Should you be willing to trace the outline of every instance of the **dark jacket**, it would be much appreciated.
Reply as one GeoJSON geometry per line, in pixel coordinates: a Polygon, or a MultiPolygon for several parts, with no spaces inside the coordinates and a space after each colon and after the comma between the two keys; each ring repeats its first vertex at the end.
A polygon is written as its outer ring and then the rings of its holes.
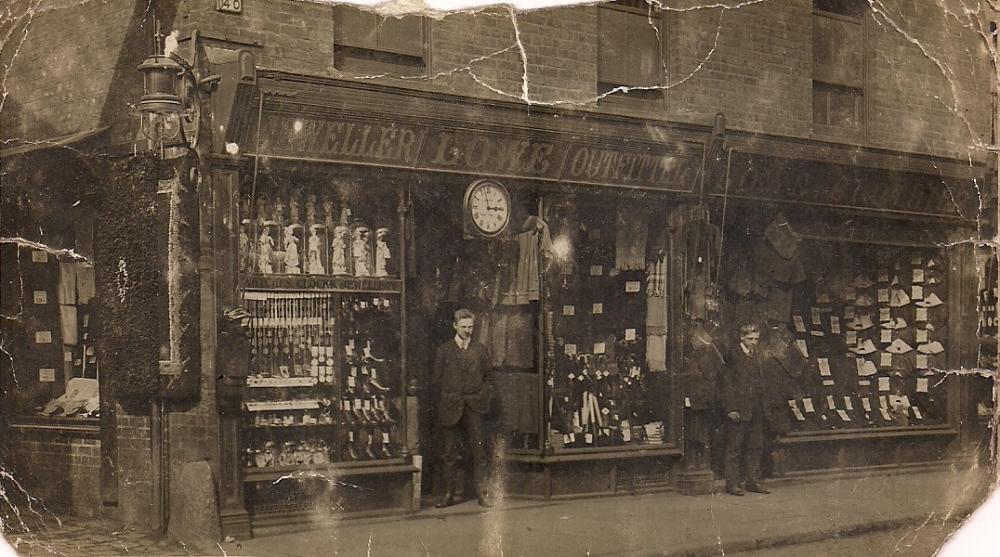
{"type": "Polygon", "coordinates": [[[494,388],[488,375],[489,361],[486,349],[480,344],[473,341],[466,350],[460,350],[453,337],[439,347],[436,354],[433,371],[433,384],[439,394],[437,418],[441,426],[452,426],[458,423],[466,407],[479,414],[489,413],[494,397],[494,388]]]}
{"type": "Polygon", "coordinates": [[[714,345],[696,341],[692,345],[691,351],[685,359],[684,380],[685,387],[684,394],[690,402],[690,408],[694,410],[710,410],[716,408],[719,402],[720,375],[723,371],[725,365],[720,350],[714,345]]]}
{"type": "Polygon", "coordinates": [[[723,391],[723,409],[724,413],[739,412],[741,421],[749,422],[754,414],[763,410],[763,392],[764,388],[760,358],[757,353],[748,355],[743,352],[741,344],[737,343],[729,353],[725,370],[722,375],[723,391]]]}

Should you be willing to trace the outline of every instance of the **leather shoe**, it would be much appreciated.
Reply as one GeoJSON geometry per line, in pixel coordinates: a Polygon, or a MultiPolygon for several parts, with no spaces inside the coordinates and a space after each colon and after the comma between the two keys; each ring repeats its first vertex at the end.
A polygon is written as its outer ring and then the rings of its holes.
{"type": "Polygon", "coordinates": [[[449,492],[442,497],[435,505],[436,508],[445,508],[451,506],[455,504],[455,499],[453,494],[449,492]]]}
{"type": "Polygon", "coordinates": [[[726,486],[726,493],[736,496],[744,496],[744,491],[738,486],[726,486]]]}
{"type": "Polygon", "coordinates": [[[755,493],[764,494],[769,494],[770,490],[767,489],[760,484],[751,484],[746,486],[746,491],[755,493]]]}
{"type": "Polygon", "coordinates": [[[490,508],[494,506],[492,500],[485,495],[480,495],[478,498],[478,503],[481,507],[490,508]]]}

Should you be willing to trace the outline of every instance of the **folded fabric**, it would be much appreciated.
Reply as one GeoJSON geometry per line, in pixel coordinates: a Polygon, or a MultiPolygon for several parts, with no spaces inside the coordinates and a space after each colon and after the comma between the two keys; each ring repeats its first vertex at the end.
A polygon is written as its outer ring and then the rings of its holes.
{"type": "Polygon", "coordinates": [[[891,286],[895,286],[900,284],[900,280],[898,275],[894,274],[891,281],[891,286]]]}
{"type": "Polygon", "coordinates": [[[942,304],[943,302],[934,292],[929,295],[924,298],[926,299],[915,302],[915,306],[928,308],[935,307],[942,304]]]}
{"type": "Polygon", "coordinates": [[[934,341],[932,342],[918,345],[917,351],[923,354],[928,354],[935,355],[940,353],[944,351],[943,345],[938,341],[934,341]]]}
{"type": "Polygon", "coordinates": [[[881,324],[883,328],[896,330],[901,329],[905,329],[908,325],[905,319],[901,317],[897,317],[891,319],[888,321],[881,324]]]}
{"type": "Polygon", "coordinates": [[[76,286],[78,298],[78,305],[86,305],[96,294],[96,283],[95,270],[94,266],[88,263],[82,263],[77,265],[76,278],[76,286]]]}
{"type": "Polygon", "coordinates": [[[890,296],[890,307],[902,307],[908,305],[910,302],[910,298],[904,290],[900,288],[892,288],[890,296]]]}
{"type": "Polygon", "coordinates": [[[859,339],[858,343],[853,347],[848,350],[856,354],[863,355],[869,354],[874,352],[877,350],[874,344],[871,339],[864,339],[863,341],[859,339]]]}
{"type": "Polygon", "coordinates": [[[848,323],[848,327],[853,330],[858,331],[865,330],[875,326],[869,314],[862,314],[860,315],[856,315],[854,319],[848,323]]]}
{"type": "Polygon", "coordinates": [[[904,354],[909,352],[914,349],[902,339],[895,339],[886,349],[887,351],[896,354],[904,354]]]}

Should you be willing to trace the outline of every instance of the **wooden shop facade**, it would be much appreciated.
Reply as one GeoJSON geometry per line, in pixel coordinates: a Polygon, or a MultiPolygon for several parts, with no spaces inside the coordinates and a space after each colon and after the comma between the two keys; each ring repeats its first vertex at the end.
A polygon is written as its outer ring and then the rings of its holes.
{"type": "Polygon", "coordinates": [[[969,399],[964,379],[943,374],[972,362],[977,278],[969,239],[976,229],[975,185],[985,169],[922,157],[726,131],[722,125],[682,126],[657,121],[466,98],[257,69],[242,76],[217,110],[218,142],[236,143],[240,154],[212,156],[217,308],[241,306],[250,312],[252,362],[241,385],[222,407],[221,507],[226,531],[286,522],[302,513],[416,511],[437,480],[431,364],[435,346],[452,338],[451,314],[463,306],[477,313],[475,339],[488,347],[499,398],[494,418],[495,482],[510,496],[552,498],[662,490],[707,491],[713,480],[706,463],[685,461],[685,339],[694,320],[719,323],[719,338],[731,337],[735,324],[751,319],[800,357],[774,360],[789,371],[788,429],[771,446],[771,474],[778,477],[838,470],[936,465],[970,458],[969,399]]]}

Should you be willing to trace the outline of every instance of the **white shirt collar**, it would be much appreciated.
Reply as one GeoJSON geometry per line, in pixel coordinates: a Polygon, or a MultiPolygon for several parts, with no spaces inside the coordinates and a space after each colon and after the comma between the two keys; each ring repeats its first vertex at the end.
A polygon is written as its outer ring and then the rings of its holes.
{"type": "Polygon", "coordinates": [[[457,335],[454,338],[454,339],[458,347],[463,350],[467,349],[470,346],[471,338],[464,341],[457,335]]]}
{"type": "Polygon", "coordinates": [[[751,351],[750,350],[744,343],[740,342],[740,346],[745,355],[751,355],[751,351]]]}

